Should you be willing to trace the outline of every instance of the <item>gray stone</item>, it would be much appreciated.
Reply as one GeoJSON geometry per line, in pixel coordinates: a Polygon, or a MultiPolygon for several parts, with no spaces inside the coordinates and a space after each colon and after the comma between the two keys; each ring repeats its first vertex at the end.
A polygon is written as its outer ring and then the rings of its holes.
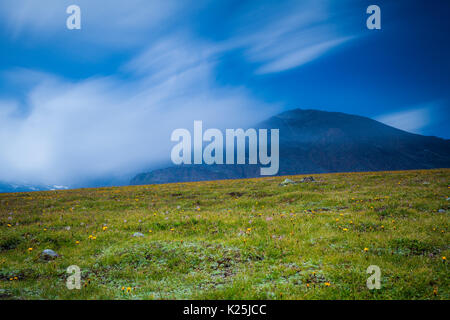
{"type": "Polygon", "coordinates": [[[144,237],[144,234],[143,234],[139,232],[135,232],[133,235],[133,237],[144,237]]]}
{"type": "Polygon", "coordinates": [[[447,212],[443,209],[439,209],[438,212],[440,213],[444,213],[447,212]]]}
{"type": "Polygon", "coordinates": [[[51,260],[56,259],[59,255],[54,251],[50,249],[46,249],[42,251],[41,256],[40,254],[41,259],[47,260],[51,260]]]}
{"type": "Polygon", "coordinates": [[[301,180],[301,182],[315,182],[316,180],[315,181],[314,177],[310,176],[308,177],[306,177],[301,180]]]}
{"type": "Polygon", "coordinates": [[[293,180],[287,178],[282,182],[281,181],[280,186],[284,186],[292,184],[296,184],[298,182],[294,182],[293,180]]]}

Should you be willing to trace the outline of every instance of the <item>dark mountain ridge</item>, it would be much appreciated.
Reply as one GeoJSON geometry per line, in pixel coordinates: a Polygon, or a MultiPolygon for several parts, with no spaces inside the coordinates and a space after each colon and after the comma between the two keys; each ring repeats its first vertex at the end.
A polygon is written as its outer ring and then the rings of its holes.
{"type": "MultiPolygon", "coordinates": [[[[255,128],[280,129],[280,167],[278,175],[304,174],[313,173],[371,171],[443,168],[450,168],[450,140],[420,135],[403,131],[365,117],[336,112],[295,109],[278,114],[255,126],[255,128]]],[[[181,165],[139,174],[131,180],[130,184],[147,184],[241,178],[258,177],[260,165],[181,165]]]]}

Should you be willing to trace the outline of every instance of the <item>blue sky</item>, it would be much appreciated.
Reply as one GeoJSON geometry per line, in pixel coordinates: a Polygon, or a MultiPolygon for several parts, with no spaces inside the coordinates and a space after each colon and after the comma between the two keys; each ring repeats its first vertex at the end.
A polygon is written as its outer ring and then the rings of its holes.
{"type": "Polygon", "coordinates": [[[444,0],[414,1],[309,0],[305,1],[225,1],[69,0],[2,0],[0,7],[0,180],[72,185],[113,176],[119,178],[165,163],[170,155],[170,131],[180,127],[190,128],[194,120],[203,120],[207,127],[234,127],[250,125],[282,111],[299,107],[351,113],[370,117],[411,132],[450,138],[450,45],[448,39],[450,3],[444,0]],[[81,7],[82,30],[66,29],[66,8],[73,3],[81,7]],[[375,3],[381,8],[382,30],[366,29],[366,7],[375,3]]]}

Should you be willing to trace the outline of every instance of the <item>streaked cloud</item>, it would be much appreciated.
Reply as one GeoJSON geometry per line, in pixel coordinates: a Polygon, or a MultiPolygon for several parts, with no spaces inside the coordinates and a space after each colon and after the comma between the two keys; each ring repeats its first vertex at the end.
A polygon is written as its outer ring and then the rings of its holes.
{"type": "Polygon", "coordinates": [[[406,131],[413,133],[422,133],[422,130],[432,123],[433,119],[433,110],[435,106],[434,102],[429,104],[402,111],[390,113],[381,115],[375,118],[376,120],[393,127],[406,131]]]}
{"type": "MultiPolygon", "coordinates": [[[[41,81],[37,80],[39,73],[32,70],[20,69],[2,76],[16,80],[28,79],[28,73],[34,80],[26,93],[27,98],[24,106],[15,100],[1,101],[0,109],[0,180],[34,183],[71,185],[85,181],[133,174],[149,167],[168,162],[170,158],[170,133],[177,128],[191,128],[194,120],[200,119],[209,127],[225,128],[257,123],[275,112],[275,106],[255,100],[246,89],[238,87],[220,87],[214,84],[213,75],[214,61],[204,60],[184,61],[181,65],[179,60],[172,57],[158,64],[157,81],[153,69],[139,78],[126,81],[114,76],[92,78],[74,82],[59,77],[42,74],[41,81]],[[27,109],[27,114],[17,116],[19,109],[27,109]]],[[[164,41],[165,52],[177,52],[182,56],[188,55],[190,49],[181,45],[177,38],[168,37],[164,41]]],[[[155,54],[151,59],[164,59],[155,54]]]]}
{"type": "Polygon", "coordinates": [[[29,69],[19,64],[3,71],[0,80],[21,92],[19,97],[11,94],[0,104],[0,180],[42,184],[71,185],[85,181],[133,174],[168,161],[170,154],[170,132],[179,127],[190,128],[194,120],[202,120],[206,126],[219,128],[244,126],[256,123],[281,110],[280,105],[257,100],[246,87],[218,84],[216,73],[225,55],[235,50],[242,53],[241,59],[252,68],[253,75],[276,73],[299,67],[324,56],[358,36],[341,27],[342,12],[332,9],[329,1],[291,1],[272,3],[262,1],[231,14],[229,29],[221,39],[203,38],[191,24],[197,18],[193,13],[198,9],[206,10],[214,1],[182,2],[178,1],[118,0],[102,1],[80,0],[75,3],[82,8],[82,30],[72,32],[65,29],[66,9],[74,1],[62,0],[5,0],[0,3],[0,21],[10,39],[24,43],[32,42],[33,46],[59,52],[59,56],[70,56],[69,62],[95,63],[102,55],[127,52],[126,58],[109,70],[108,76],[97,74],[76,81],[64,75],[64,65],[58,75],[44,70],[29,69]]]}
{"type": "MultiPolygon", "coordinates": [[[[281,5],[274,13],[272,19],[259,19],[250,30],[241,32],[241,41],[246,49],[246,56],[249,61],[261,65],[254,71],[258,74],[264,74],[280,72],[299,67],[320,57],[349,41],[358,37],[360,35],[354,34],[345,28],[345,21],[353,17],[345,16],[345,11],[338,10],[331,7],[329,1],[308,1],[287,2],[285,6],[281,5]]],[[[343,8],[348,1],[342,2],[343,8]]],[[[252,25],[248,20],[244,23],[252,25]]]]}
{"type": "Polygon", "coordinates": [[[65,44],[74,41],[92,45],[96,47],[112,46],[118,49],[123,49],[130,46],[135,46],[159,34],[169,26],[169,19],[174,17],[178,13],[185,13],[189,8],[179,1],[171,0],[129,0],[125,1],[117,0],[100,1],[82,0],[73,1],[69,0],[1,0],[0,5],[0,19],[11,36],[15,38],[27,36],[37,42],[44,42],[50,39],[57,39],[65,44]],[[66,28],[66,20],[69,15],[66,12],[66,8],[73,3],[81,7],[82,29],[71,33],[66,28]],[[77,32],[77,37],[74,37],[75,32],[77,32]]]}
{"type": "Polygon", "coordinates": [[[341,38],[327,41],[316,44],[299,49],[285,54],[279,58],[274,59],[268,62],[261,67],[255,71],[259,74],[264,74],[283,71],[298,67],[307,63],[319,57],[334,48],[342,44],[350,39],[350,37],[345,38],[341,38]]]}
{"type": "MultiPolygon", "coordinates": [[[[111,50],[111,47],[119,51],[132,47],[140,49],[156,44],[163,45],[160,39],[168,33],[176,32],[180,29],[189,29],[183,22],[199,10],[208,10],[208,6],[214,4],[214,1],[182,2],[171,0],[129,0],[125,2],[118,0],[100,1],[80,0],[75,3],[81,7],[82,17],[82,29],[69,34],[65,26],[67,15],[64,10],[74,1],[66,0],[3,0],[0,4],[0,19],[11,36],[15,38],[26,36],[38,42],[45,42],[51,39],[66,45],[68,54],[83,54],[73,47],[82,44],[89,53],[101,50],[111,50]]],[[[250,11],[237,12],[233,16],[232,25],[229,37],[220,42],[212,44],[216,52],[224,52],[235,49],[244,49],[248,61],[261,65],[254,71],[258,74],[275,73],[298,67],[320,57],[357,36],[344,29],[341,22],[349,19],[344,12],[332,8],[330,0],[305,0],[303,1],[285,1],[278,3],[270,3],[271,11],[269,15],[266,10],[270,2],[262,1],[254,4],[250,11]]],[[[342,1],[343,8],[352,1],[342,1]]],[[[192,55],[196,56],[196,51],[193,47],[192,55]]],[[[164,50],[163,46],[153,50],[164,50]]]]}

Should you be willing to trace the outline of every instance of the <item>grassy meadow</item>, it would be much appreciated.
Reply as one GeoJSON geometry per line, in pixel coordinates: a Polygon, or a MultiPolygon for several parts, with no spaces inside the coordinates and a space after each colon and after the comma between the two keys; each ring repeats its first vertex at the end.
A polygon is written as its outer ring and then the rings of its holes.
{"type": "MultiPolygon", "coordinates": [[[[450,256],[449,225],[450,169],[432,170],[329,174],[313,175],[316,181],[280,186],[285,177],[106,188],[0,194],[0,299],[450,299],[449,265],[445,258],[450,256]],[[70,264],[81,267],[82,289],[68,290],[66,286],[67,268],[70,264]],[[381,268],[381,290],[369,290],[366,285],[367,267],[375,264],[381,268]],[[39,256],[44,249],[52,249],[60,255],[55,260],[45,261],[39,256]],[[143,233],[140,237],[133,236],[136,232],[143,233]]],[[[287,177],[295,181],[303,179],[303,175],[287,177]]]]}

